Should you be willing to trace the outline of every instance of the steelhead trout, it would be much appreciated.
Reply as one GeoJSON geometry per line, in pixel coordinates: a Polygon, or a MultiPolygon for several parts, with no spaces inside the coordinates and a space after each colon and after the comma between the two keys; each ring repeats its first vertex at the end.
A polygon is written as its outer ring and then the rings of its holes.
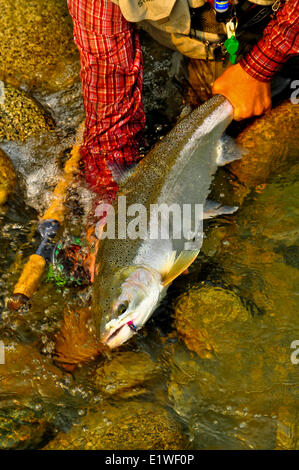
{"type": "Polygon", "coordinates": [[[222,135],[233,118],[233,107],[222,95],[216,95],[178,123],[163,140],[154,147],[122,184],[107,219],[105,238],[101,240],[97,257],[92,310],[96,328],[102,342],[113,348],[125,342],[144,325],[165,293],[168,285],[194,261],[200,251],[202,236],[202,219],[225,213],[232,213],[238,208],[225,206],[207,200],[214,175],[218,166],[242,157],[232,139],[222,135]],[[122,210],[125,202],[128,216],[137,212],[146,217],[146,222],[139,225],[139,236],[129,235],[130,227],[124,228],[126,213],[122,210]],[[180,209],[194,207],[203,207],[203,211],[189,210],[173,213],[173,218],[168,217],[172,208],[180,209]],[[113,230],[108,237],[109,217],[111,213],[114,218],[113,230]],[[187,234],[182,237],[182,223],[188,226],[187,234]],[[161,234],[167,224],[171,226],[167,236],[161,234]],[[191,226],[191,213],[200,218],[191,226]],[[182,220],[178,220],[184,211],[182,220]]]}

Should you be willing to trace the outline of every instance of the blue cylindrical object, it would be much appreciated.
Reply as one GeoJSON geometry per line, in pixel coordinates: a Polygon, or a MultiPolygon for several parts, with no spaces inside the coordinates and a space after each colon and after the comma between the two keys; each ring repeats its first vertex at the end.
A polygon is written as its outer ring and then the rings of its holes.
{"type": "Polygon", "coordinates": [[[214,8],[216,11],[217,12],[222,13],[227,11],[229,7],[229,0],[214,0],[214,8]]]}

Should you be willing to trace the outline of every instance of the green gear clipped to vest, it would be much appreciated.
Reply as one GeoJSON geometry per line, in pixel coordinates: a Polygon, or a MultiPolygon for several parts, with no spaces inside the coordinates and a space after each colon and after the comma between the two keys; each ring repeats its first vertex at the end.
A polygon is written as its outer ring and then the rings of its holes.
{"type": "Polygon", "coordinates": [[[235,15],[231,20],[226,23],[227,38],[224,43],[224,47],[225,47],[229,55],[229,59],[232,64],[235,64],[236,62],[237,55],[236,54],[238,50],[239,46],[239,41],[237,40],[235,32],[238,25],[238,21],[235,15]]]}
{"type": "Polygon", "coordinates": [[[231,36],[231,37],[226,39],[224,43],[224,47],[225,47],[229,55],[229,59],[232,64],[235,64],[237,56],[236,53],[238,50],[239,46],[239,42],[236,38],[235,36],[231,36]]]}

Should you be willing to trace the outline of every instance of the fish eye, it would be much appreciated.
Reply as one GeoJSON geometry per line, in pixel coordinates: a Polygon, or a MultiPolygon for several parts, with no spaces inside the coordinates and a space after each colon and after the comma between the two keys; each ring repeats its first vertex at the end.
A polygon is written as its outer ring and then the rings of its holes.
{"type": "Polygon", "coordinates": [[[128,301],[125,301],[121,303],[117,308],[117,313],[118,315],[122,315],[127,309],[129,304],[128,301]]]}

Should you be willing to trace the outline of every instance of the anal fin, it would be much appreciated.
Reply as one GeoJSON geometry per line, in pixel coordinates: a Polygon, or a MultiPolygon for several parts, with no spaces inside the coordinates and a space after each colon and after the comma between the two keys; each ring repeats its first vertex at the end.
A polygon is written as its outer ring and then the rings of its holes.
{"type": "Polygon", "coordinates": [[[207,200],[205,205],[203,209],[203,218],[204,220],[212,218],[221,215],[227,214],[231,214],[235,213],[238,209],[239,208],[238,206],[234,206],[222,205],[218,202],[210,200],[207,200]]]}
{"type": "Polygon", "coordinates": [[[242,148],[235,143],[234,139],[225,134],[218,140],[217,151],[217,158],[216,162],[218,166],[223,166],[234,161],[242,158],[244,151],[242,148]]]}

